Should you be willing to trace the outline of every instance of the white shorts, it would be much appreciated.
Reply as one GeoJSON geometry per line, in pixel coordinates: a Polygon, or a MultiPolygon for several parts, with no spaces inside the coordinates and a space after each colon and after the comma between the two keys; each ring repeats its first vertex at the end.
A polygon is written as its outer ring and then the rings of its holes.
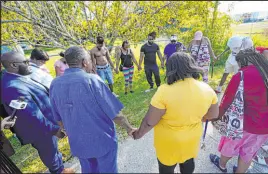
{"type": "Polygon", "coordinates": [[[236,74],[239,70],[240,69],[238,65],[236,65],[238,64],[234,65],[230,63],[228,62],[230,61],[226,61],[225,67],[225,71],[223,72],[227,73],[231,73],[236,74]]]}

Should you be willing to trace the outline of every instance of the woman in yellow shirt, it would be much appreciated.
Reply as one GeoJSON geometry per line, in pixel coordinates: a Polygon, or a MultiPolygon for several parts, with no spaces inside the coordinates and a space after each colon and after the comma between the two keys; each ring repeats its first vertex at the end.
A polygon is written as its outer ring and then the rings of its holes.
{"type": "Polygon", "coordinates": [[[218,117],[219,108],[218,110],[217,96],[211,87],[205,83],[197,80],[202,72],[200,68],[195,65],[192,57],[185,53],[179,52],[172,55],[167,63],[167,72],[166,70],[167,83],[159,87],[152,99],[151,104],[147,113],[141,124],[140,128],[133,134],[134,139],[139,139],[154,127],[154,143],[159,165],[159,173],[173,173],[177,163],[179,163],[181,173],[193,173],[194,169],[194,158],[196,158],[199,150],[200,139],[202,135],[202,120],[210,120],[218,117]]]}

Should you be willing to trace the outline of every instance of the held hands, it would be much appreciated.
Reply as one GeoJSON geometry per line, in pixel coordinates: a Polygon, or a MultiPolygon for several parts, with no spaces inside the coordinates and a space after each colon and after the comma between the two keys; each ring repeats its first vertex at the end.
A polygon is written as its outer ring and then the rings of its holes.
{"type": "Polygon", "coordinates": [[[137,131],[137,128],[134,128],[132,127],[128,129],[127,132],[130,137],[134,138],[133,135],[133,133],[137,131]]]}
{"type": "Polygon", "coordinates": [[[119,74],[119,69],[117,68],[115,68],[115,73],[118,74],[119,74]]]}
{"type": "Polygon", "coordinates": [[[140,70],[141,72],[142,68],[139,64],[138,69],[139,72],[140,70]]]}
{"type": "Polygon", "coordinates": [[[161,68],[164,69],[165,67],[163,61],[161,64],[161,68]]]}
{"type": "Polygon", "coordinates": [[[135,128],[130,128],[132,129],[128,130],[128,135],[134,139],[135,140],[139,139],[143,136],[140,135],[139,129],[135,128]]]}
{"type": "Polygon", "coordinates": [[[60,139],[61,139],[67,136],[66,132],[62,129],[59,129],[57,133],[54,135],[57,137],[60,139]]]}

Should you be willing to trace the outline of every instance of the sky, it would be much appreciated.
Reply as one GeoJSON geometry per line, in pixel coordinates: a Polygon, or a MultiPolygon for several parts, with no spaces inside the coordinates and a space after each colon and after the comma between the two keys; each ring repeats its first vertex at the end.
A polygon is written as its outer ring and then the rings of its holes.
{"type": "Polygon", "coordinates": [[[223,12],[228,12],[228,6],[232,4],[232,3],[234,4],[234,8],[231,10],[230,15],[239,14],[250,12],[264,11],[268,11],[268,1],[220,1],[219,10],[223,12]]]}

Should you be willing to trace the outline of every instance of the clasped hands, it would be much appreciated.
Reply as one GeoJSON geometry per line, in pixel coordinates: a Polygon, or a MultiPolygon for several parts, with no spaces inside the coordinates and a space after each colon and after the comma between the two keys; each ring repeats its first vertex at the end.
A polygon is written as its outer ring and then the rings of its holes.
{"type": "Polygon", "coordinates": [[[141,135],[139,129],[135,128],[130,128],[132,129],[128,129],[127,132],[130,137],[131,137],[135,140],[139,139],[143,137],[143,135],[141,135]]]}

